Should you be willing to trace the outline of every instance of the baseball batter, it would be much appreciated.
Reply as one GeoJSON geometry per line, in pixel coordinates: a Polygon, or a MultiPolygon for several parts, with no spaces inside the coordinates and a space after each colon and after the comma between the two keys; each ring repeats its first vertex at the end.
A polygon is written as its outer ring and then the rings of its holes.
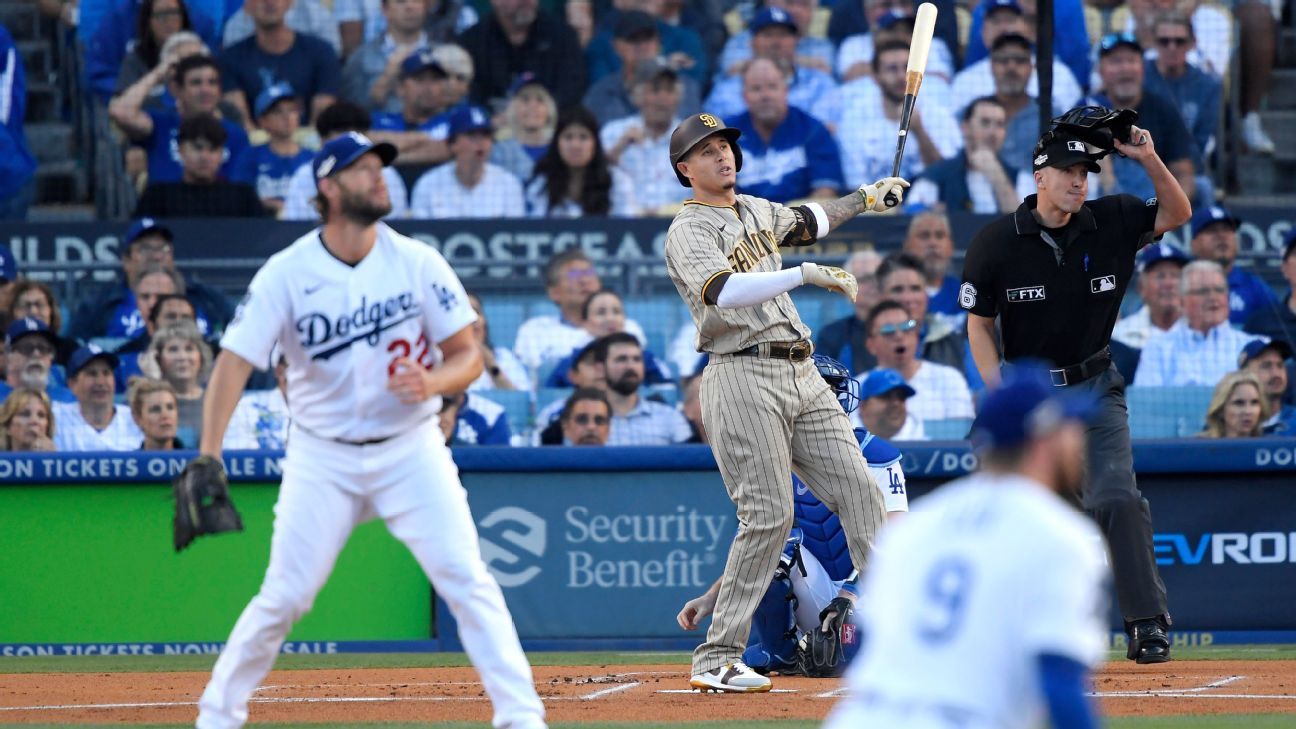
{"type": "Polygon", "coordinates": [[[293,623],[308,610],[355,526],[374,517],[383,519],[391,533],[407,545],[457,619],[463,643],[494,705],[494,727],[544,728],[543,708],[500,590],[483,563],[465,493],[437,423],[441,393],[464,391],[483,369],[470,324],[476,319],[462,285],[444,259],[436,251],[377,222],[392,209],[382,170],[396,155],[395,149],[352,132],[325,143],[312,162],[324,224],[269,259],[254,278],[235,318],[227,329],[206,396],[201,452],[218,458],[224,432],[255,361],[266,362],[277,341],[287,362],[287,399],[292,417],[268,566],[260,591],[239,617],[199,704],[199,729],[239,728],[247,721],[249,695],[264,678],[293,623]]]}
{"type": "Polygon", "coordinates": [[[764,595],[793,521],[792,495],[785,476],[794,467],[810,490],[841,518],[854,563],[864,567],[872,538],[884,518],[884,508],[846,416],[810,359],[809,329],[801,321],[787,291],[808,283],[855,298],[856,278],[841,269],[809,263],[783,270],[780,247],[809,244],[863,211],[885,211],[888,192],[900,199],[908,182],[888,177],[837,200],[792,208],[734,191],[743,156],[736,142],[741,133],[708,113],[689,116],[671,134],[670,158],[680,183],[695,191],[669,227],[666,243],[667,271],[689,308],[698,331],[697,349],[711,354],[701,384],[702,415],[726,487],[737,508],[739,530],[730,549],[707,638],[694,652],[690,685],[703,690],[739,692],[769,691],[771,682],[741,662],[756,605],[764,595]]]}

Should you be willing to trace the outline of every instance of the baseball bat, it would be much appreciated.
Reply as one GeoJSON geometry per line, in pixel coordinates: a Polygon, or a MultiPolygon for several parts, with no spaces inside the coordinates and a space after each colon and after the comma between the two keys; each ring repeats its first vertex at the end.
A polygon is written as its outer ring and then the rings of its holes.
{"type": "MultiPolygon", "coordinates": [[[[932,41],[937,14],[937,7],[927,1],[918,6],[907,64],[906,88],[897,140],[897,146],[891,176],[899,176],[902,159],[911,121],[912,114],[923,78],[932,41]]],[[[899,202],[893,193],[888,192],[884,202],[889,207],[895,207],[899,202]]]]}

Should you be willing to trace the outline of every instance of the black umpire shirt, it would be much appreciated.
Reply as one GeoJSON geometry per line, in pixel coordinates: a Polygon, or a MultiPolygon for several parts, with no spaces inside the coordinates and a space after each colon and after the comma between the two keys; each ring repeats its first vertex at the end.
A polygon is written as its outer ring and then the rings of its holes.
{"type": "Polygon", "coordinates": [[[1043,359],[1061,367],[1078,364],[1108,345],[1126,288],[1134,272],[1136,251],[1154,239],[1158,204],[1155,198],[1144,201],[1129,195],[1114,195],[1087,202],[1062,229],[1044,228],[1032,215],[1038,196],[1030,194],[1013,214],[1006,215],[983,228],[968,246],[959,296],[960,305],[970,313],[989,318],[1000,317],[1005,361],[1027,358],[1043,359]]]}

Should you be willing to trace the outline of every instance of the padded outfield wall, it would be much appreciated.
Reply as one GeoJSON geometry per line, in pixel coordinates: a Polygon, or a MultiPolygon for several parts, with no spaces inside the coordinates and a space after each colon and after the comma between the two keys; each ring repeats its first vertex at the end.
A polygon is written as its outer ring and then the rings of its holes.
{"type": "MultiPolygon", "coordinates": [[[[104,454],[8,455],[0,456],[0,530],[4,545],[0,576],[0,655],[41,645],[53,653],[115,650],[215,650],[258,585],[266,567],[279,454],[230,452],[225,459],[247,530],[242,534],[204,537],[180,555],[171,546],[171,496],[165,481],[184,465],[184,455],[104,454]]],[[[593,647],[688,647],[698,639],[677,629],[673,616],[684,601],[700,593],[720,573],[736,521],[708,448],[682,447],[597,450],[480,448],[455,451],[489,565],[504,589],[522,637],[530,648],[593,647]]],[[[1136,443],[1135,455],[1140,484],[1153,506],[1156,550],[1179,631],[1296,638],[1296,441],[1269,439],[1246,441],[1173,441],[1136,443]]],[[[451,621],[409,554],[375,521],[358,528],[315,606],[291,634],[288,650],[328,650],[411,646],[423,649],[458,649],[451,621]]],[[[964,443],[926,443],[903,447],[911,497],[929,491],[975,465],[964,443]]]]}

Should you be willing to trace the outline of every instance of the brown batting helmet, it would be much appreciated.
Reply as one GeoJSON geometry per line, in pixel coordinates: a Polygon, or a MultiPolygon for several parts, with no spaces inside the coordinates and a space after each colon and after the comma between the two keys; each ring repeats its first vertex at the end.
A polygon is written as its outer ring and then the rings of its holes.
{"type": "Polygon", "coordinates": [[[726,125],[723,120],[710,114],[703,113],[690,116],[679,124],[673,132],[670,141],[670,161],[680,183],[685,187],[692,187],[691,182],[679,172],[677,165],[692,149],[706,138],[714,134],[722,134],[729,141],[733,151],[735,162],[735,172],[742,169],[742,153],[737,141],[741,134],[740,130],[726,125]]]}

